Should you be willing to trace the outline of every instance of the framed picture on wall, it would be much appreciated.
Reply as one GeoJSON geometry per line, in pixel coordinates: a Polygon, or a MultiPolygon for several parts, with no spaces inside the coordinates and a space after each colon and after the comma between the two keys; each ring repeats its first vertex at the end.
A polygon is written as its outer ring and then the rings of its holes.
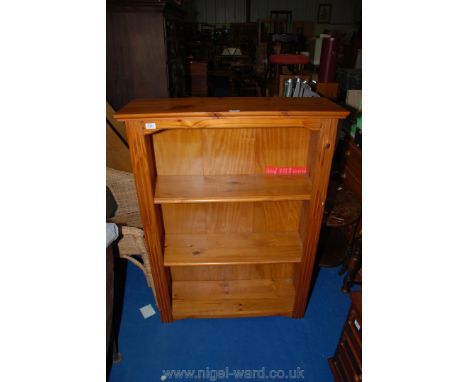
{"type": "Polygon", "coordinates": [[[331,20],[331,15],[332,5],[330,4],[319,4],[318,13],[318,23],[321,24],[329,24],[331,20]]]}

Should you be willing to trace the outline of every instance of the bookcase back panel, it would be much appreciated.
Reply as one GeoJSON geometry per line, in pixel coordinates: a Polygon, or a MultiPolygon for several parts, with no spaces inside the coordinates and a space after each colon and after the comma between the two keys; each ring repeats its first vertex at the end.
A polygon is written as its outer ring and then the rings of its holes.
{"type": "Polygon", "coordinates": [[[169,204],[163,204],[162,209],[165,232],[169,234],[190,233],[241,233],[264,232],[298,232],[302,211],[306,203],[302,201],[275,201],[269,202],[195,203],[169,204]]]}
{"type": "Polygon", "coordinates": [[[164,131],[153,136],[153,142],[157,171],[157,175],[203,175],[203,166],[202,135],[202,131],[197,129],[191,130],[174,129],[176,130],[164,131]]]}
{"type": "Polygon", "coordinates": [[[268,202],[254,203],[254,209],[253,232],[276,232],[285,231],[287,232],[292,231],[297,232],[298,230],[301,213],[304,203],[303,201],[282,201],[278,202],[268,202]]]}
{"type": "Polygon", "coordinates": [[[215,130],[203,130],[202,135],[203,145],[204,175],[220,175],[243,174],[254,174],[257,172],[255,158],[257,129],[217,129],[215,130]]]}
{"type": "Polygon", "coordinates": [[[282,128],[276,128],[272,129],[258,129],[256,132],[256,155],[257,173],[263,173],[266,166],[285,168],[283,167],[307,167],[307,162],[309,139],[310,135],[317,135],[317,131],[310,131],[306,129],[296,128],[280,129],[282,128]]]}
{"type": "Polygon", "coordinates": [[[221,129],[174,129],[163,131],[153,135],[153,143],[158,175],[236,175],[265,174],[265,167],[279,167],[283,168],[298,167],[306,167],[309,172],[310,157],[315,149],[314,145],[310,146],[309,142],[315,142],[314,137],[318,135],[318,131],[301,128],[278,128],[221,129]]]}
{"type": "Polygon", "coordinates": [[[225,265],[221,266],[171,267],[171,275],[173,281],[212,281],[235,280],[275,279],[293,278],[296,272],[297,264],[258,264],[254,265],[225,265]]]}

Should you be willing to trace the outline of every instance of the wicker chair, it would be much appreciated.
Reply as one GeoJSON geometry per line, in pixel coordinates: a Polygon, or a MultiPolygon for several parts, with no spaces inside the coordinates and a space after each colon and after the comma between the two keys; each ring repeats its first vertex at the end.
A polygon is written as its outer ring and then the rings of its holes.
{"type": "Polygon", "coordinates": [[[146,278],[147,283],[154,291],[154,287],[148,255],[144,239],[144,233],[138,206],[133,174],[123,171],[116,170],[108,167],[106,169],[106,183],[113,195],[118,206],[115,215],[110,221],[119,225],[121,232],[121,237],[117,244],[120,257],[126,259],[142,270],[146,278]]]}

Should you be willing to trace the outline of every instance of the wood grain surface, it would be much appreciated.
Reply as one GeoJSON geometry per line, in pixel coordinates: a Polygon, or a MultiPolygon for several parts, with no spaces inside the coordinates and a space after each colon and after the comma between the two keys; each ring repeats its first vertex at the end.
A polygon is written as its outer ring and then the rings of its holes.
{"type": "Polygon", "coordinates": [[[145,233],[152,233],[144,235],[153,276],[155,297],[157,301],[163,323],[173,321],[171,306],[171,286],[170,271],[164,267],[163,260],[163,247],[164,239],[162,215],[159,207],[153,203],[154,185],[156,174],[152,148],[150,137],[145,137],[140,126],[136,126],[131,122],[127,122],[126,127],[132,165],[141,217],[145,233]]]}
{"type": "Polygon", "coordinates": [[[125,120],[134,174],[158,303],[163,321],[193,317],[230,317],[268,315],[284,315],[297,318],[304,316],[307,305],[336,135],[337,121],[349,113],[325,98],[260,98],[199,98],[134,100],[116,114],[116,119],[125,120]],[[266,168],[307,168],[304,175],[264,175],[266,168]],[[155,123],[154,129],[147,129],[147,122],[155,123]]]}
{"type": "MultiPolygon", "coordinates": [[[[319,118],[344,118],[350,113],[326,98],[318,98],[258,97],[191,97],[189,98],[171,98],[137,99],[130,102],[116,113],[115,118],[119,120],[158,118],[171,118],[186,119],[192,117],[244,117],[248,116],[277,117],[282,118],[286,117],[303,116],[319,118]]],[[[287,124],[287,119],[282,122],[287,124]]]]}
{"type": "Polygon", "coordinates": [[[225,265],[221,266],[217,265],[209,266],[179,266],[171,268],[172,280],[175,281],[214,281],[237,280],[247,280],[293,278],[298,264],[296,263],[286,263],[284,264],[266,264],[244,265],[225,265]]]}
{"type": "Polygon", "coordinates": [[[262,233],[235,233],[213,234],[166,234],[164,257],[164,266],[173,266],[224,265],[255,264],[288,263],[295,263],[300,262],[302,253],[302,245],[297,233],[293,232],[266,232],[262,233]]]}
{"type": "Polygon", "coordinates": [[[273,315],[291,315],[293,304],[294,288],[290,279],[281,279],[277,280],[267,279],[259,280],[239,280],[217,281],[175,281],[173,287],[173,314],[175,319],[197,317],[215,318],[220,317],[239,317],[273,315]]]}
{"type": "Polygon", "coordinates": [[[270,201],[289,200],[309,200],[311,189],[311,183],[309,178],[304,176],[280,176],[242,175],[216,176],[158,176],[155,189],[154,203],[160,204],[165,203],[180,203],[233,202],[270,201]]]}

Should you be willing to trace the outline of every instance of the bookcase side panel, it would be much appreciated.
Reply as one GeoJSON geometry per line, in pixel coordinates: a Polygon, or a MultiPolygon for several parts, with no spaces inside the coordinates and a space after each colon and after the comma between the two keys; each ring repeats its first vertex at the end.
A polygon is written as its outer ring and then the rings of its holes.
{"type": "Polygon", "coordinates": [[[143,135],[143,127],[140,121],[126,121],[126,128],[130,154],[137,193],[138,202],[142,221],[145,233],[145,240],[149,256],[154,284],[154,291],[158,304],[162,322],[173,322],[171,302],[171,283],[169,270],[164,267],[163,256],[164,231],[160,206],[156,206],[153,202],[156,172],[151,137],[143,135]]]}
{"type": "Polygon", "coordinates": [[[299,318],[304,316],[310,289],[310,285],[315,259],[316,252],[321,226],[323,212],[327,191],[329,177],[333,155],[337,128],[337,120],[333,119],[323,119],[320,131],[317,141],[316,150],[311,150],[310,154],[312,189],[312,193],[301,220],[300,227],[300,232],[302,232],[303,246],[303,251],[302,260],[298,268],[298,272],[295,281],[296,292],[293,317],[299,318]]]}

